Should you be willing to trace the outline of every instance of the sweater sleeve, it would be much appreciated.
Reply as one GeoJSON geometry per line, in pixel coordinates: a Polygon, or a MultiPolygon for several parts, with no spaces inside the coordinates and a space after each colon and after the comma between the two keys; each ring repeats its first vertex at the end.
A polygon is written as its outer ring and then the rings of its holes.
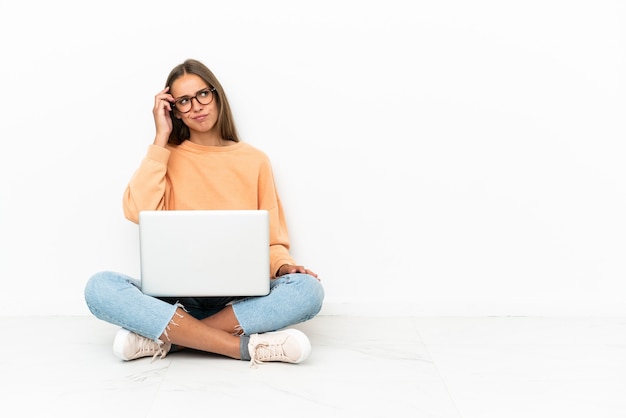
{"type": "Polygon", "coordinates": [[[290,243],[288,231],[281,201],[276,188],[273,173],[269,159],[266,159],[260,171],[259,184],[259,209],[264,209],[268,210],[270,219],[270,277],[275,279],[278,269],[285,264],[295,265],[296,263],[290,253],[290,243]]]}
{"type": "Polygon", "coordinates": [[[275,278],[279,268],[285,264],[295,265],[296,263],[290,254],[289,250],[290,246],[288,232],[280,198],[277,201],[277,205],[269,211],[270,219],[270,277],[275,278]]]}
{"type": "Polygon", "coordinates": [[[123,198],[123,208],[125,217],[133,222],[138,223],[139,212],[143,210],[161,210],[166,208],[166,194],[169,189],[166,178],[167,164],[170,154],[168,149],[154,145],[150,145],[146,156],[142,161],[139,167],[132,177],[125,191],[123,198]]]}

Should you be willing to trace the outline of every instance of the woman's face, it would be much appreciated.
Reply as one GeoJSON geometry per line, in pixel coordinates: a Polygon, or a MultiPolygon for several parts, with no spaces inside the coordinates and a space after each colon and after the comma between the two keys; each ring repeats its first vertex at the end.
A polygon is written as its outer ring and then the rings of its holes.
{"type": "Polygon", "coordinates": [[[206,90],[212,88],[203,79],[196,75],[190,74],[186,74],[172,82],[170,90],[171,94],[180,105],[175,107],[175,116],[183,121],[192,132],[194,131],[202,133],[211,131],[215,126],[217,119],[218,111],[214,93],[206,90]],[[186,101],[190,107],[188,111],[183,106],[186,101]],[[207,102],[210,100],[209,104],[202,104],[207,102]]]}

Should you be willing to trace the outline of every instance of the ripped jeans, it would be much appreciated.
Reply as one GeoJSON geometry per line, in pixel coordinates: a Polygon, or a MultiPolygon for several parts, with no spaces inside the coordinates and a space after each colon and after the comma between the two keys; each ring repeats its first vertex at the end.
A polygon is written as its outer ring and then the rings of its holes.
{"type": "Polygon", "coordinates": [[[307,274],[290,274],[271,280],[270,293],[265,296],[241,298],[158,298],[146,295],[140,291],[140,283],[131,277],[115,272],[104,271],[94,274],[87,282],[84,293],[86,303],[92,313],[100,319],[156,341],[164,332],[175,314],[178,307],[182,305],[191,315],[198,319],[203,319],[216,313],[231,303],[243,335],[248,335],[276,330],[311,319],[320,311],[324,296],[324,290],[317,279],[307,274]]]}

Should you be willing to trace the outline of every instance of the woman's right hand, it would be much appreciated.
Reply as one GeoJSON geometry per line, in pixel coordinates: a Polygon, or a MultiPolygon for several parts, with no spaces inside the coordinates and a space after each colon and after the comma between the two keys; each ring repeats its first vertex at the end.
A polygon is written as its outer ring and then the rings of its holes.
{"type": "Polygon", "coordinates": [[[172,120],[170,114],[174,100],[173,96],[169,92],[169,87],[166,87],[155,96],[155,99],[153,111],[154,121],[155,119],[156,134],[154,144],[164,147],[167,143],[173,128],[172,120]]]}

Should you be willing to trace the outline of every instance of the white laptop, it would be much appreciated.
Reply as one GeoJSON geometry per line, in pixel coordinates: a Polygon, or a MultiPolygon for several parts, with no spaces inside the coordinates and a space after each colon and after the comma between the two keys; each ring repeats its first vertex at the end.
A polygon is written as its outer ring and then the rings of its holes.
{"type": "Polygon", "coordinates": [[[139,217],[141,288],[144,293],[153,296],[194,296],[198,297],[225,296],[259,296],[268,294],[270,281],[269,252],[269,213],[265,210],[169,210],[165,211],[141,211],[139,217]]]}

